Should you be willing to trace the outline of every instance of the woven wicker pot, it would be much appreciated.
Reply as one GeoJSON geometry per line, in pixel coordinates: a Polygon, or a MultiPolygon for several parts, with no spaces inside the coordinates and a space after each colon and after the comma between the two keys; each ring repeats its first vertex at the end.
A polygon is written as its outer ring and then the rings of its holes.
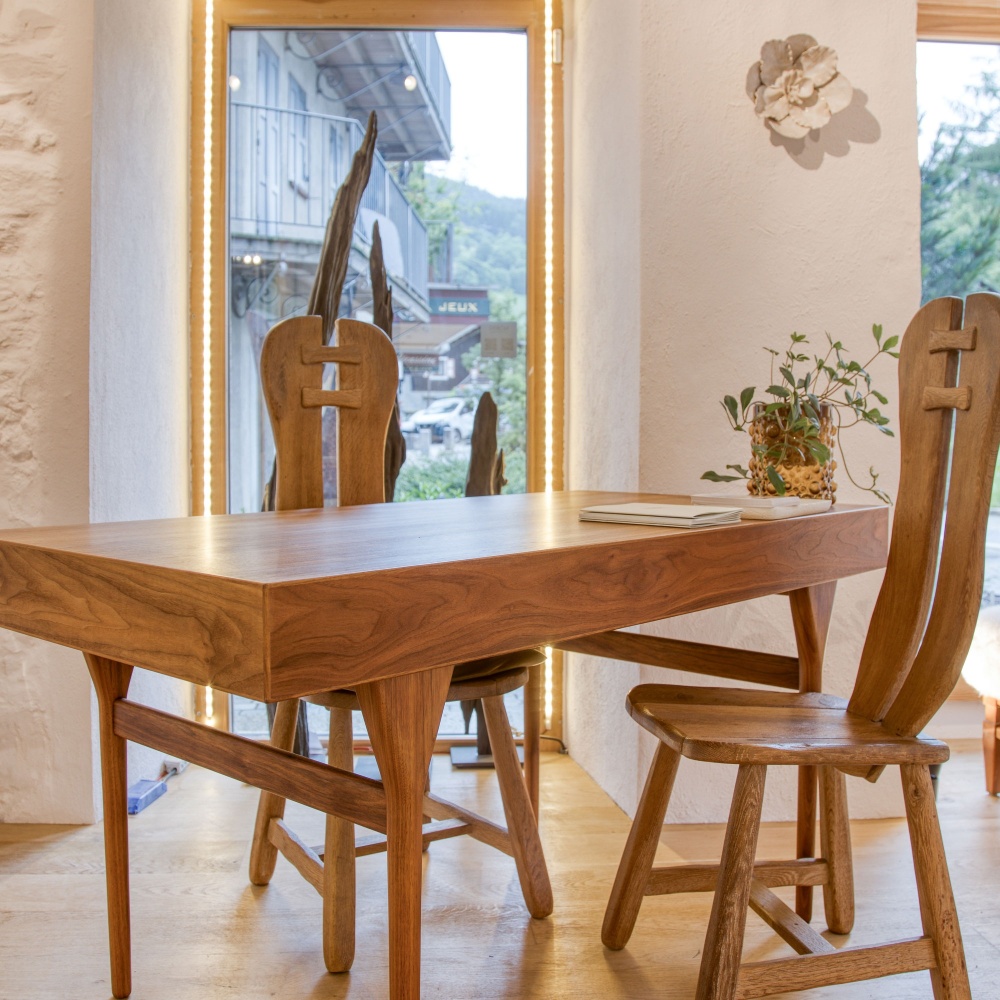
{"type": "MultiPolygon", "coordinates": [[[[774,465],[786,485],[786,494],[811,499],[829,499],[835,502],[837,488],[833,478],[836,462],[832,457],[828,462],[821,464],[810,456],[807,461],[794,459],[784,464],[774,465]]],[[[781,433],[775,414],[766,415],[760,406],[750,424],[749,429],[752,444],[770,447],[780,439],[781,433]]],[[[749,464],[748,492],[753,495],[773,496],[777,493],[766,473],[767,462],[759,459],[752,452],[749,464]]],[[[824,406],[820,412],[820,439],[832,452],[836,435],[836,427],[833,421],[830,407],[824,406]]]]}

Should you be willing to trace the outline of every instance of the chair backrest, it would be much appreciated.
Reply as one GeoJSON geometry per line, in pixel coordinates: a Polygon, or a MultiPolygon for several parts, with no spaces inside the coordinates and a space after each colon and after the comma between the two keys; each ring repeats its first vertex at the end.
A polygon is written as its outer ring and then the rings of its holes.
{"type": "Polygon", "coordinates": [[[322,465],[322,406],[337,406],[337,481],[338,505],[345,506],[385,501],[384,454],[387,430],[395,402],[398,377],[396,353],[386,334],[376,326],[347,318],[335,321],[335,346],[324,346],[322,319],[318,316],[301,316],[282,321],[270,330],[263,344],[260,367],[262,387],[271,422],[276,450],[276,511],[320,507],[324,505],[322,465]],[[337,390],[323,390],[323,365],[336,362],[338,369],[337,390]]]}
{"type": "Polygon", "coordinates": [[[872,617],[850,709],[909,737],[924,727],[956,685],[975,627],[983,586],[986,527],[1000,435],[1000,298],[989,293],[969,296],[964,311],[960,299],[944,298],[927,303],[915,316],[902,339],[899,364],[901,473],[886,574],[872,617]]]}

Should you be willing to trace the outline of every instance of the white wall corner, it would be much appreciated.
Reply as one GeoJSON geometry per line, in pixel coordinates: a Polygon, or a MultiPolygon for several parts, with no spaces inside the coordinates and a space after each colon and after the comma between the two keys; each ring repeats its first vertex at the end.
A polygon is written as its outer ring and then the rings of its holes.
{"type": "MultiPolygon", "coordinates": [[[[92,279],[90,372],[91,520],[103,521],[182,516],[189,514],[189,210],[190,0],[163,5],[136,4],[127,0],[106,0],[98,6],[95,28],[92,279]]],[[[129,688],[131,698],[180,715],[191,715],[190,684],[138,669],[129,688]]],[[[129,744],[129,782],[159,776],[163,754],[129,744]]]]}
{"type": "MultiPolygon", "coordinates": [[[[824,341],[825,330],[860,352],[870,341],[873,321],[901,334],[920,301],[920,186],[916,141],[915,0],[881,5],[855,0],[806,8],[795,0],[643,0],[626,8],[612,0],[578,0],[573,4],[569,157],[571,182],[568,460],[570,486],[686,493],[705,485],[699,482],[703,471],[740,460],[745,464],[746,439],[732,434],[717,402],[767,376],[763,346],[781,347],[794,329],[824,341]],[[763,41],[805,31],[834,47],[856,91],[856,102],[816,136],[797,144],[778,143],[757,118],[743,86],[763,41]]],[[[794,649],[787,601],[778,598],[649,627],[658,633],[791,653],[794,649]]],[[[879,583],[880,573],[845,580],[838,586],[825,668],[827,690],[848,694],[879,583]]],[[[604,773],[587,766],[610,792],[645,778],[620,773],[647,751],[619,754],[614,742],[635,725],[605,698],[606,712],[619,711],[617,727],[579,728],[573,718],[591,692],[571,683],[566,702],[574,758],[612,761],[604,773]]],[[[691,823],[726,819],[733,776],[729,770],[684,764],[668,818],[691,823]]],[[[874,464],[893,493],[898,482],[897,442],[860,427],[849,443],[860,468],[874,464]]],[[[852,788],[856,816],[899,814],[901,798],[881,781],[874,795],[869,788],[852,788]]],[[[792,777],[770,775],[764,814],[771,819],[790,819],[795,796],[792,777]]],[[[588,668],[588,682],[599,692],[616,683],[602,676],[599,660],[588,668]]],[[[690,676],[642,670],[642,679],[696,683],[690,676]]],[[[895,387],[894,365],[887,361],[875,370],[877,380],[895,387]]],[[[861,495],[839,474],[839,498],[856,501],[861,495]]],[[[604,664],[604,675],[621,675],[621,665],[604,664]]]]}

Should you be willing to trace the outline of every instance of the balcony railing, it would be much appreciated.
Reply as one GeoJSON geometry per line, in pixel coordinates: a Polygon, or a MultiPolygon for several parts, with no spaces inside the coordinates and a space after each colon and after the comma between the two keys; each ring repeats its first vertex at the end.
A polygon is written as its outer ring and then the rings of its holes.
{"type": "MultiPolygon", "coordinates": [[[[333,199],[364,136],[363,128],[356,120],[317,113],[235,102],[230,103],[229,215],[231,236],[321,244],[333,199]]],[[[395,283],[401,283],[426,303],[428,272],[428,232],[381,155],[376,152],[368,185],[364,193],[354,235],[366,246],[370,244],[372,220],[378,217],[388,273],[395,283]]]]}
{"type": "Polygon", "coordinates": [[[406,32],[406,41],[431,98],[450,144],[451,102],[451,81],[438,42],[433,32],[423,31],[421,32],[406,32]]]}

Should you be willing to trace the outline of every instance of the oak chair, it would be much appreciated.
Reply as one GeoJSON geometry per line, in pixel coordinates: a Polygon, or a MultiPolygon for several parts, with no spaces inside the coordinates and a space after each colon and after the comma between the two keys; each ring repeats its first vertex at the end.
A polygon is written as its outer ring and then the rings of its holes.
{"type": "Polygon", "coordinates": [[[985,529],[1000,436],[1000,297],[971,295],[964,310],[960,299],[937,299],[920,309],[903,337],[899,369],[900,395],[901,479],[886,574],[872,617],[851,701],[813,692],[800,694],[667,685],[641,685],[628,694],[627,709],[659,742],[607,907],[601,936],[607,948],[620,949],[629,941],[644,894],[715,890],[696,995],[699,1000],[734,1000],[929,969],[935,1000],[966,1000],[972,996],[928,768],[949,756],[946,744],[918,735],[953,689],[972,638],[983,585],[985,529]],[[822,885],[827,928],[836,935],[852,931],[855,899],[844,773],[876,781],[888,764],[900,766],[924,935],[877,946],[836,949],[771,891],[775,886],[822,885]],[[654,855],[680,757],[739,766],[721,863],[653,867],[654,855]],[[822,857],[787,862],[754,861],[767,766],[812,764],[820,768],[822,857]],[[795,957],[740,964],[748,905],[799,953],[795,957]]]}
{"type": "MultiPolygon", "coordinates": [[[[269,332],[262,348],[261,379],[273,430],[277,457],[276,510],[287,511],[324,506],[321,451],[321,407],[337,406],[337,490],[341,507],[385,501],[384,451],[386,431],[395,402],[398,363],[390,339],[376,326],[348,319],[336,320],[337,346],[323,346],[320,317],[307,316],[282,321],[269,332]],[[338,364],[338,390],[323,390],[323,363],[338,364]]],[[[482,699],[507,823],[506,829],[427,791],[422,807],[425,814],[424,843],[467,834],[513,857],[528,911],[538,919],[552,912],[552,894],[534,812],[503,703],[503,695],[527,684],[530,672],[545,656],[532,649],[455,666],[447,700],[482,699]]],[[[379,835],[356,840],[352,821],[328,814],[324,848],[309,848],[283,821],[285,798],[270,792],[261,792],[249,864],[250,882],[263,886],[270,881],[279,851],[323,896],[323,951],[330,972],[348,971],[353,963],[355,930],[355,858],[386,851],[386,839],[379,835]]],[[[328,764],[344,770],[353,770],[352,711],[366,706],[353,689],[317,693],[306,700],[330,709],[328,764]]],[[[272,729],[271,746],[289,750],[295,738],[299,701],[280,702],[272,729]]]]}
{"type": "MultiPolygon", "coordinates": [[[[557,642],[554,647],[565,651],[677,670],[699,675],[725,678],[804,693],[813,693],[822,691],[823,661],[837,583],[832,581],[788,592],[797,656],[791,656],[626,631],[612,630],[557,642]]],[[[796,843],[797,858],[812,857],[815,853],[818,810],[818,768],[802,764],[799,768],[796,843]]],[[[812,920],[813,886],[807,884],[796,887],[795,910],[804,921],[812,920]]]]}

